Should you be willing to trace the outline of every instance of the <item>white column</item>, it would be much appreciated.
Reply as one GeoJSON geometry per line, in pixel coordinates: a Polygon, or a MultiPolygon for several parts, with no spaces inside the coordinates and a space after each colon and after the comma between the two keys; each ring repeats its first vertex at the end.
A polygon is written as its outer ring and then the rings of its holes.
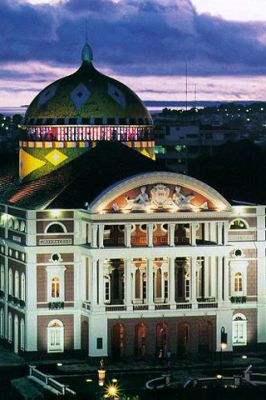
{"type": "Polygon", "coordinates": [[[97,259],[94,259],[94,258],[90,260],[90,283],[91,303],[93,309],[97,303],[97,259]]]}
{"type": "Polygon", "coordinates": [[[80,313],[75,313],[74,316],[74,349],[77,350],[81,349],[81,326],[80,313]]]}
{"type": "Polygon", "coordinates": [[[92,230],[92,238],[91,247],[96,248],[97,246],[97,239],[98,225],[94,224],[93,224],[91,228],[92,230]]]}
{"type": "Polygon", "coordinates": [[[124,230],[125,238],[124,236],[125,241],[125,245],[127,248],[131,247],[131,224],[126,224],[125,227],[125,232],[124,230]]]}
{"type": "Polygon", "coordinates": [[[154,302],[153,298],[154,296],[153,277],[153,259],[149,258],[147,260],[147,302],[149,305],[149,309],[154,309],[154,302]]]}
{"type": "Polygon", "coordinates": [[[209,231],[210,237],[210,241],[215,242],[217,241],[216,228],[216,222],[210,222],[210,233],[209,231]]]}
{"type": "MultiPolygon", "coordinates": [[[[37,288],[37,276],[36,259],[35,254],[31,256],[28,252],[28,261],[25,267],[26,267],[25,276],[26,274],[26,302],[25,325],[25,351],[37,351],[37,288]]],[[[5,323],[8,325],[8,318],[5,323]]],[[[8,286],[6,286],[7,291],[8,286]]]]}
{"type": "Polygon", "coordinates": [[[218,302],[222,302],[223,298],[223,263],[223,257],[219,256],[218,257],[218,289],[217,298],[218,302]]]}
{"type": "Polygon", "coordinates": [[[99,259],[98,262],[98,302],[99,306],[104,306],[104,297],[105,299],[104,292],[104,261],[103,259],[99,259]]]}
{"type": "Polygon", "coordinates": [[[228,243],[228,238],[229,226],[229,222],[227,221],[225,222],[224,223],[224,245],[227,245],[228,243]]]}
{"type": "Polygon", "coordinates": [[[216,256],[211,256],[210,258],[210,262],[211,280],[211,291],[210,296],[214,298],[216,298],[216,278],[217,274],[216,261],[216,256]]]}
{"type": "Polygon", "coordinates": [[[132,270],[132,284],[131,288],[132,298],[133,303],[135,302],[136,298],[136,288],[135,290],[136,286],[136,268],[134,264],[134,268],[132,270]]]}
{"type": "Polygon", "coordinates": [[[223,243],[223,222],[218,222],[217,235],[218,238],[217,243],[218,245],[222,245],[223,243]]]}
{"type": "Polygon", "coordinates": [[[204,298],[208,298],[209,296],[209,259],[208,257],[204,257],[204,292],[203,296],[204,298]]]}
{"type": "Polygon", "coordinates": [[[206,222],[204,224],[204,239],[205,241],[209,241],[210,240],[209,233],[210,233],[209,224],[210,223],[206,222]]]}
{"type": "Polygon", "coordinates": [[[168,233],[169,237],[168,238],[168,242],[169,246],[174,247],[175,245],[175,225],[174,223],[170,223],[168,227],[168,233]]]}
{"type": "Polygon", "coordinates": [[[98,239],[99,247],[102,248],[104,247],[104,224],[102,224],[98,226],[98,239]]]}
{"type": "Polygon", "coordinates": [[[196,222],[192,222],[191,225],[191,245],[194,246],[196,245],[196,222]]]}
{"type": "Polygon", "coordinates": [[[154,224],[150,223],[148,224],[147,225],[147,239],[148,247],[153,247],[153,225],[154,224]]]}
{"type": "Polygon", "coordinates": [[[228,257],[224,257],[224,301],[229,301],[229,264],[228,257]]]}
{"type": "Polygon", "coordinates": [[[127,311],[132,310],[132,304],[131,285],[131,259],[125,259],[124,262],[124,274],[125,278],[124,295],[124,302],[127,307],[127,311]]]}
{"type": "Polygon", "coordinates": [[[175,307],[175,259],[174,257],[170,257],[169,260],[169,300],[170,306],[173,310],[175,307]]]}
{"type": "Polygon", "coordinates": [[[196,304],[197,303],[196,294],[196,286],[197,288],[196,281],[196,264],[197,262],[196,257],[191,257],[190,272],[190,302],[191,300],[192,304],[196,304]]]}

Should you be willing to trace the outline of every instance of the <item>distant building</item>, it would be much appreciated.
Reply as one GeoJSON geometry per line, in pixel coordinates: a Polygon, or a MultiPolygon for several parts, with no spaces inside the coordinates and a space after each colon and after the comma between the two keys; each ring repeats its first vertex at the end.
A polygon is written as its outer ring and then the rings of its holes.
{"type": "Polygon", "coordinates": [[[219,127],[208,125],[204,126],[194,122],[190,122],[182,123],[157,117],[154,119],[155,127],[155,132],[154,136],[155,142],[155,151],[157,160],[162,160],[166,167],[176,172],[184,173],[188,172],[189,161],[203,155],[212,155],[214,148],[231,141],[239,141],[248,137],[244,130],[227,127],[219,127]]]}
{"type": "Polygon", "coordinates": [[[158,355],[161,350],[165,355],[168,348],[176,355],[222,351],[238,351],[266,345],[266,331],[265,206],[250,206],[234,207],[220,194],[207,185],[193,178],[166,170],[154,161],[154,142],[152,138],[152,122],[149,114],[138,97],[124,85],[99,73],[92,64],[92,51],[86,44],[82,53],[82,65],[77,72],[51,84],[36,97],[28,108],[25,119],[25,137],[20,143],[19,170],[8,164],[0,172],[0,336],[16,352],[42,352],[50,354],[71,351],[82,351],[93,357],[112,357],[158,355]]]}

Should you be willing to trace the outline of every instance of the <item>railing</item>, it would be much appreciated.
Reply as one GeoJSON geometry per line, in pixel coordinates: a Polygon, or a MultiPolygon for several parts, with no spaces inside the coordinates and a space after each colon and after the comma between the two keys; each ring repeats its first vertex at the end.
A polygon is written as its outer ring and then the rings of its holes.
{"type": "Polygon", "coordinates": [[[29,366],[29,377],[33,379],[38,383],[42,385],[46,385],[47,387],[50,391],[55,390],[57,395],[63,395],[70,394],[75,395],[77,394],[73,390],[69,389],[67,385],[62,384],[54,379],[38,370],[35,366],[29,366]]]}
{"type": "Polygon", "coordinates": [[[133,305],[133,311],[137,311],[148,310],[148,305],[133,305]]]}
{"type": "Polygon", "coordinates": [[[218,307],[218,303],[217,302],[211,303],[206,302],[202,303],[198,303],[198,307],[199,309],[208,308],[216,308],[218,307]]]}
{"type": "Polygon", "coordinates": [[[245,234],[241,234],[237,232],[233,233],[234,232],[230,232],[228,236],[229,243],[231,241],[251,241],[256,240],[256,232],[247,233],[245,234]]]}
{"type": "Polygon", "coordinates": [[[170,304],[155,304],[155,310],[165,310],[170,309],[170,304]]]}
{"type": "Polygon", "coordinates": [[[176,305],[176,309],[190,309],[192,308],[192,304],[190,303],[177,303],[176,305]]]}
{"type": "Polygon", "coordinates": [[[105,311],[126,311],[127,309],[126,305],[109,305],[105,307],[105,311]]]}
{"type": "MultiPolygon", "coordinates": [[[[202,302],[198,301],[195,305],[198,309],[209,309],[218,308],[218,303],[214,300],[210,301],[206,301],[202,302]]],[[[113,305],[108,304],[110,305],[105,305],[105,311],[108,312],[116,312],[127,311],[127,305],[123,304],[113,305]]],[[[178,302],[174,305],[176,310],[188,309],[192,309],[192,304],[188,302],[184,302],[182,303],[178,302]]],[[[147,304],[132,304],[133,306],[133,311],[148,311],[149,309],[149,305],[147,304]]],[[[154,309],[157,310],[170,310],[171,308],[170,304],[165,303],[161,304],[158,304],[154,303],[154,309]]],[[[89,311],[91,310],[91,304],[88,302],[83,302],[82,305],[83,308],[89,311]]]]}

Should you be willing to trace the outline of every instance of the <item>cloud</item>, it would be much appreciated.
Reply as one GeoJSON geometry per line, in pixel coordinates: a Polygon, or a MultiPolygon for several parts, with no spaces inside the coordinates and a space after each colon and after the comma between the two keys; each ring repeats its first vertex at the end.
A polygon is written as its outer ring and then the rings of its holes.
{"type": "Polygon", "coordinates": [[[120,77],[136,79],[151,77],[146,94],[151,93],[156,85],[156,79],[182,79],[187,62],[189,75],[195,80],[202,78],[206,82],[221,77],[238,77],[243,83],[247,76],[255,77],[266,75],[266,39],[265,32],[266,22],[246,22],[228,21],[206,14],[198,14],[191,0],[70,0],[48,4],[35,0],[1,0],[1,33],[0,40],[1,80],[12,80],[45,83],[64,75],[78,66],[85,35],[85,23],[87,19],[89,41],[93,48],[95,64],[98,68],[120,77]]]}

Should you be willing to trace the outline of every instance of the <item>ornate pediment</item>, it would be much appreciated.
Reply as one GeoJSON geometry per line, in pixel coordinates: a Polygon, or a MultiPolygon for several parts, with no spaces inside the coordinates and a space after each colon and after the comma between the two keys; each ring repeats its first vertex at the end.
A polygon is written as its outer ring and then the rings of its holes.
{"type": "Polygon", "coordinates": [[[155,172],[146,174],[138,175],[127,180],[119,182],[115,185],[101,194],[92,204],[91,208],[92,212],[117,213],[144,212],[166,212],[213,211],[229,211],[231,208],[230,204],[217,192],[207,185],[193,178],[174,173],[164,172],[155,172]]]}
{"type": "MultiPolygon", "coordinates": [[[[205,200],[201,205],[193,205],[192,201],[195,197],[194,193],[189,194],[185,194],[180,186],[175,186],[174,189],[168,185],[162,184],[157,184],[148,189],[145,185],[139,188],[135,196],[130,197],[129,194],[125,196],[126,203],[123,207],[123,209],[134,211],[144,211],[149,209],[154,211],[159,210],[191,210],[199,207],[204,209],[208,209],[208,204],[205,200]]],[[[119,207],[117,203],[113,203],[112,207],[114,211],[119,211],[119,207]]]]}

